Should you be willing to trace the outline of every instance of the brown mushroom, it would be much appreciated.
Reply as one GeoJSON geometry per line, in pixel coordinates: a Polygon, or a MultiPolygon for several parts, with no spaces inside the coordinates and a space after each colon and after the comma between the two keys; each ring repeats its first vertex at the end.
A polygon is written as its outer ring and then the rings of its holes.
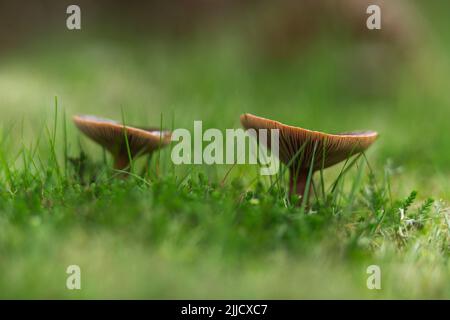
{"type": "Polygon", "coordinates": [[[114,159],[114,168],[120,170],[125,170],[129,168],[130,163],[130,159],[146,154],[150,153],[169,144],[171,139],[171,133],[168,131],[162,131],[158,128],[143,128],[127,126],[112,120],[89,115],[74,116],[73,120],[77,127],[86,135],[109,151],[112,155],[114,159]]]}
{"type": "MultiPolygon", "coordinates": [[[[290,196],[295,193],[299,196],[304,196],[309,172],[313,173],[318,170],[327,168],[367,149],[378,137],[378,133],[373,131],[352,132],[336,134],[329,134],[286,125],[279,122],[248,114],[243,114],[240,119],[242,124],[245,129],[254,129],[257,131],[260,129],[268,129],[270,135],[270,129],[279,129],[279,160],[289,167],[290,180],[289,189],[290,196]]],[[[270,148],[270,137],[267,140],[267,147],[270,148]]]]}

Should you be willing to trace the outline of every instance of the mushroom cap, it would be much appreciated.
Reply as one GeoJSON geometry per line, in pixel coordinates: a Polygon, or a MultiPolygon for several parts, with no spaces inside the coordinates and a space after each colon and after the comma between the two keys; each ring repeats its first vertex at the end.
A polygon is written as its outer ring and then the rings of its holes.
{"type": "MultiPolygon", "coordinates": [[[[314,151],[314,147],[316,144],[316,151],[314,157],[313,170],[317,170],[329,167],[365,150],[377,139],[378,133],[374,131],[367,131],[349,132],[337,134],[329,134],[286,125],[279,122],[248,114],[243,114],[240,118],[242,124],[245,129],[254,129],[257,131],[261,129],[279,129],[279,157],[282,162],[287,165],[291,162],[291,167],[301,170],[310,168],[314,151]],[[303,151],[299,151],[305,143],[303,151]],[[296,156],[295,160],[290,162],[296,156]]],[[[269,130],[267,140],[267,147],[270,148],[271,140],[269,130]]]]}
{"type": "Polygon", "coordinates": [[[132,157],[152,152],[170,143],[171,135],[171,131],[162,131],[158,128],[144,128],[125,126],[113,120],[103,118],[90,115],[77,115],[72,118],[77,127],[87,136],[104,147],[113,154],[128,154],[127,149],[124,131],[125,130],[131,155],[132,157]]]}

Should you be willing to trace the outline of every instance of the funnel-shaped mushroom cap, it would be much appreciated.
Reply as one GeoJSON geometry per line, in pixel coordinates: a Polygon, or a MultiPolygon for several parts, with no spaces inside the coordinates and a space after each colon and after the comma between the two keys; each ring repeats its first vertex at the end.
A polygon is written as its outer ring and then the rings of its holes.
{"type": "MultiPolygon", "coordinates": [[[[342,161],[353,155],[361,152],[367,149],[376,139],[378,135],[375,131],[352,132],[337,134],[328,134],[282,124],[282,123],[249,114],[243,114],[240,119],[242,124],[245,129],[255,129],[257,132],[259,129],[279,129],[279,152],[280,160],[285,164],[291,163],[296,169],[303,170],[310,168],[313,154],[314,147],[316,144],[316,149],[313,166],[313,170],[329,167],[342,161]],[[305,146],[303,151],[299,152],[304,144],[305,146]],[[291,161],[296,156],[295,161],[291,161]]],[[[269,149],[271,138],[267,138],[269,149]]],[[[270,135],[270,130],[268,130],[268,134],[270,135]]]]}
{"type": "Polygon", "coordinates": [[[122,158],[128,156],[126,141],[128,140],[129,149],[132,157],[152,152],[170,143],[171,133],[168,131],[162,131],[157,128],[142,128],[126,126],[115,121],[94,116],[86,115],[80,115],[73,118],[77,127],[90,138],[104,147],[116,157],[122,158]],[[125,131],[127,138],[125,140],[125,131]]]}

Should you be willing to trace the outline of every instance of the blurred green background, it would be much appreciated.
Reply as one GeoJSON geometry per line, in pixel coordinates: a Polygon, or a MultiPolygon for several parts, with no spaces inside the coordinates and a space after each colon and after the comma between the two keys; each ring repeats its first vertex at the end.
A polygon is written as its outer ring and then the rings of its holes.
{"type": "MultiPolygon", "coordinates": [[[[146,1],[77,1],[82,13],[82,30],[69,31],[66,27],[68,1],[0,1],[0,106],[3,134],[12,136],[11,155],[43,134],[43,125],[52,121],[55,95],[68,118],[69,154],[78,154],[80,142],[94,160],[101,161],[102,150],[79,134],[69,120],[72,115],[87,113],[119,120],[123,109],[128,123],[138,125],[159,125],[162,116],[165,127],[181,127],[192,129],[194,120],[203,120],[203,127],[230,128],[240,127],[239,115],[248,112],[310,129],[331,132],[370,129],[380,132],[380,138],[368,153],[373,169],[382,171],[387,163],[400,171],[394,187],[396,194],[407,196],[412,189],[418,190],[420,198],[448,199],[450,195],[450,141],[448,137],[450,110],[450,21],[448,17],[450,2],[442,0],[426,1],[240,1],[234,0],[146,1]],[[382,30],[367,30],[365,23],[368,3],[380,4],[382,11],[382,30]]],[[[319,273],[314,257],[298,266],[285,252],[271,253],[262,260],[247,261],[251,266],[239,274],[239,267],[228,275],[213,271],[217,260],[226,265],[218,250],[204,261],[177,269],[177,259],[200,255],[195,245],[178,248],[172,242],[150,252],[140,243],[121,244],[112,234],[102,230],[92,239],[76,227],[61,244],[44,237],[46,228],[32,237],[39,242],[35,256],[23,230],[16,240],[32,252],[0,263],[11,281],[4,278],[2,296],[42,296],[41,284],[46,281],[54,283],[65,277],[57,265],[43,263],[43,277],[33,287],[33,280],[22,276],[33,277],[33,266],[43,262],[39,253],[47,251],[52,258],[66,262],[76,257],[91,268],[92,274],[100,275],[108,265],[115,265],[116,272],[101,280],[105,287],[91,287],[79,296],[96,297],[203,297],[211,291],[213,297],[357,297],[368,294],[365,288],[357,288],[344,277],[366,278],[358,266],[337,266],[327,261],[318,249],[323,265],[319,273]],[[298,289],[296,284],[313,280],[318,289],[298,289]],[[139,286],[151,264],[150,287],[139,286]],[[126,274],[131,277],[122,287],[114,282],[126,274]],[[273,264],[270,274],[258,265],[263,262],[273,264]],[[205,273],[208,280],[199,288],[196,283],[205,273]],[[132,275],[126,259],[135,259],[132,275]],[[185,290],[179,285],[179,278],[187,279],[183,283],[185,290]],[[176,257],[166,252],[179,251],[176,257]]],[[[439,297],[448,293],[436,274],[448,271],[446,267],[435,273],[436,279],[427,278],[409,293],[418,297],[426,283],[435,283],[439,289],[427,291],[439,297]]],[[[10,249],[2,251],[5,256],[14,246],[15,228],[4,230],[3,241],[10,241],[10,249]]],[[[407,295],[401,284],[384,293],[386,297],[407,295]]],[[[60,296],[71,297],[70,293],[49,285],[48,297],[60,296]]],[[[389,274],[400,283],[409,278],[407,273],[389,274]]],[[[405,266],[412,262],[405,258],[405,266]]]]}
{"type": "Polygon", "coordinates": [[[427,175],[419,174],[418,183],[427,185],[426,189],[443,195],[450,156],[450,142],[446,134],[449,105],[448,83],[449,65],[448,61],[449,39],[446,15],[447,2],[435,0],[425,4],[406,1],[385,4],[382,30],[372,31],[365,28],[365,1],[285,1],[275,4],[271,2],[207,1],[164,2],[154,1],[144,5],[139,0],[125,4],[118,1],[82,1],[82,31],[68,31],[65,25],[65,3],[48,1],[4,3],[1,11],[2,31],[0,78],[2,121],[6,123],[24,119],[26,133],[33,137],[53,111],[53,97],[57,95],[68,116],[79,113],[96,114],[117,119],[121,118],[120,109],[125,109],[128,122],[139,125],[159,124],[161,113],[167,126],[174,120],[176,126],[191,128],[194,120],[204,120],[204,126],[223,128],[239,127],[239,114],[248,112],[308,128],[333,132],[361,129],[379,130],[382,139],[373,147],[380,162],[390,157],[396,165],[405,166],[414,174],[426,170],[427,175]],[[428,185],[430,174],[438,180],[428,185]]]}

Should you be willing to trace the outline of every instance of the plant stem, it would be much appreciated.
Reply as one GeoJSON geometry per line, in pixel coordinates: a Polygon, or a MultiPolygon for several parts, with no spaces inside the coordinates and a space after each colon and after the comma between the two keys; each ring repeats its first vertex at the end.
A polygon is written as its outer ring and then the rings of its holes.
{"type": "Polygon", "coordinates": [[[121,170],[129,170],[129,164],[130,164],[128,155],[117,155],[114,160],[114,169],[121,170]]]}
{"type": "MultiPolygon", "coordinates": [[[[308,175],[308,170],[303,170],[299,171],[294,169],[295,168],[290,168],[289,171],[290,178],[289,181],[289,195],[295,194],[302,198],[305,193],[308,175]]],[[[312,184],[310,184],[310,190],[308,194],[309,196],[311,193],[311,188],[312,184]]]]}

